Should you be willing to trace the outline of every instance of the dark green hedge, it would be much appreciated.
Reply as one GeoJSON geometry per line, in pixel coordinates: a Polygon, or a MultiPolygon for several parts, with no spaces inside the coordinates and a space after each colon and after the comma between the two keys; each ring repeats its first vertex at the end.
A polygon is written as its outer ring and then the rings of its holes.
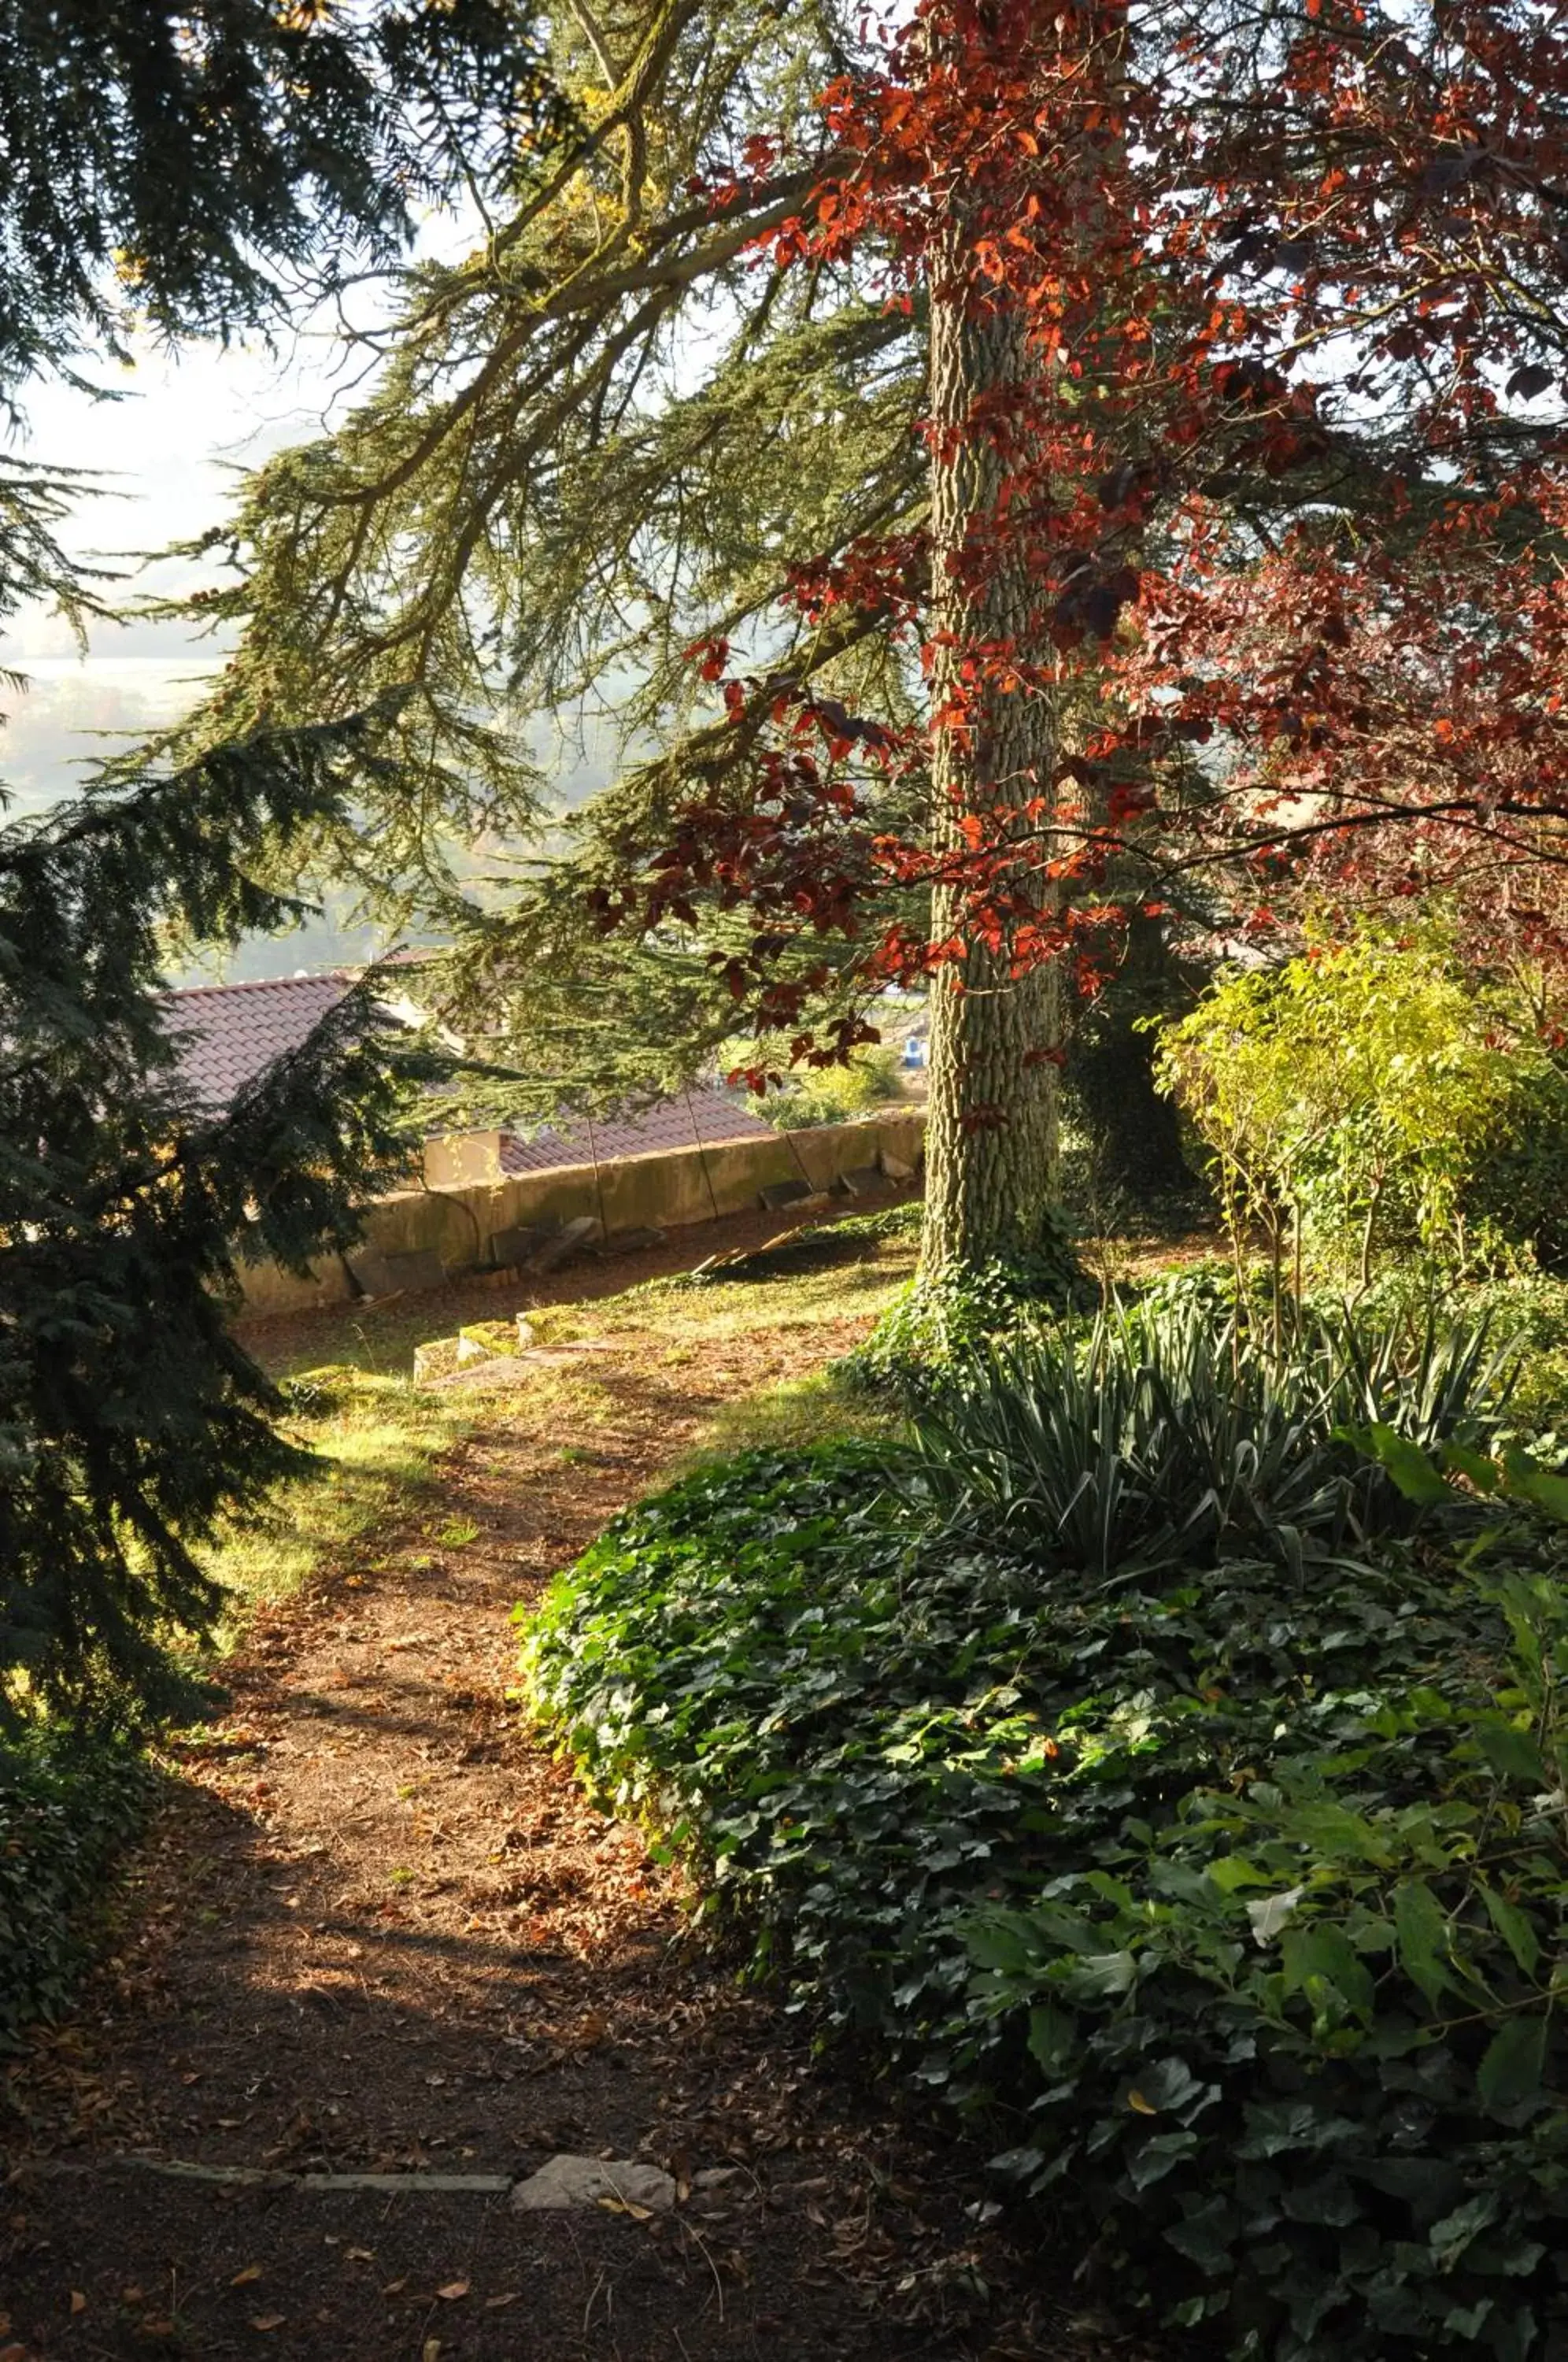
{"type": "Polygon", "coordinates": [[[55,1736],[0,1744],[0,2049],[12,2046],[28,2022],[52,2016],[66,2000],[90,1950],[110,1869],[118,1850],[144,1819],[154,1784],[144,1759],[127,1747],[105,1743],[80,1744],[55,1736]]]}

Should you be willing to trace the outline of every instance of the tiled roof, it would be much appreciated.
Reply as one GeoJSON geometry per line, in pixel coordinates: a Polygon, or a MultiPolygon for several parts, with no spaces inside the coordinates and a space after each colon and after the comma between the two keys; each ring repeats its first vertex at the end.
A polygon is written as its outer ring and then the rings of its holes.
{"type": "MultiPolygon", "coordinates": [[[[181,1039],[181,1073],[203,1106],[214,1109],[229,1105],[245,1085],[278,1057],[298,1047],[348,988],[350,979],[338,972],[173,991],[164,998],[172,1032],[181,1039]]],[[[714,1089],[698,1088],[678,1098],[659,1101],[641,1114],[600,1121],[580,1119],[525,1139],[503,1133],[500,1149],[502,1169],[508,1175],[551,1170],[558,1167],[772,1134],[771,1128],[743,1104],[714,1089]]]]}
{"type": "Polygon", "coordinates": [[[602,1163],[645,1153],[772,1135],[772,1128],[743,1105],[714,1090],[699,1088],[676,1099],[661,1100],[641,1114],[591,1123],[581,1118],[570,1125],[547,1129],[527,1140],[504,1135],[499,1149],[502,1172],[511,1176],[598,1160],[602,1163]]]}
{"type": "Polygon", "coordinates": [[[281,1055],[300,1047],[318,1022],[348,989],[348,978],[330,973],[172,991],[164,997],[171,1033],[180,1043],[180,1073],[203,1106],[214,1109],[228,1106],[247,1084],[281,1055]]]}

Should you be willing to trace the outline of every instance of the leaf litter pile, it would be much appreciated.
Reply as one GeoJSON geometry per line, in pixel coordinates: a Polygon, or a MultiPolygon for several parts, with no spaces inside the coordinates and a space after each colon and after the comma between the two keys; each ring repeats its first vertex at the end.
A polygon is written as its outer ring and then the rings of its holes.
{"type": "Polygon", "coordinates": [[[743,1399],[810,1373],[858,1340],[878,1305],[869,1296],[777,1322],[750,1290],[744,1319],[710,1347],[650,1352],[648,1328],[606,1334],[588,1401],[577,1378],[465,1399],[473,1419],[415,1505],[323,1568],[296,1598],[259,1614],[226,1670],[226,1712],[181,1746],[160,1817],[128,1872],[113,1948],[69,2023],[40,2033],[7,2077],[0,2360],[282,2353],[321,2362],[454,2362],[524,2355],[544,2362],[700,2362],[703,2359],[1132,2355],[1052,2297],[1029,2239],[988,2207],[975,2158],[901,2121],[810,2049],[809,2032],[687,1937],[679,1884],[630,1828],[606,1821],[536,1743],[515,1709],[513,1610],[743,1399]],[[561,2152],[655,2164],[675,2178],[678,2202],[666,2213],[608,2196],[579,2211],[517,2213],[504,2190],[561,2152]],[[378,2177],[380,2186],[320,2186],[323,2177],[378,2177]]]}

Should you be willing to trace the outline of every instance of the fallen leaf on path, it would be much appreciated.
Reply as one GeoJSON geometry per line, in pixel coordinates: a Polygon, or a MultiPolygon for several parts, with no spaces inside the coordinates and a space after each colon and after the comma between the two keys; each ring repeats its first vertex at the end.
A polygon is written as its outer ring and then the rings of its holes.
{"type": "Polygon", "coordinates": [[[259,2280],[262,2276],[262,2267],[258,2263],[252,2263],[237,2272],[231,2279],[230,2286],[237,2288],[259,2280]]]}
{"type": "Polygon", "coordinates": [[[485,2300],[485,2309],[496,2310],[503,2308],[517,2301],[522,2291],[514,2290],[498,2294],[485,2300]]]}
{"type": "Polygon", "coordinates": [[[72,2315],[78,2315],[87,2309],[87,2299],[83,2290],[72,2290],[70,2293],[70,2311],[72,2315]]]}
{"type": "Polygon", "coordinates": [[[363,2260],[367,2261],[374,2259],[374,2251],[357,2246],[350,2246],[345,2250],[345,2260],[363,2260]]]}
{"type": "Polygon", "coordinates": [[[267,2333],[283,2325],[286,2317],[279,2312],[268,2315],[253,2318],[249,2324],[254,2331],[267,2333]]]}
{"type": "Polygon", "coordinates": [[[471,2282],[467,2279],[456,2279],[439,2288],[436,2292],[439,2299],[446,2301],[455,2301],[466,2297],[470,2291],[471,2282]]]}

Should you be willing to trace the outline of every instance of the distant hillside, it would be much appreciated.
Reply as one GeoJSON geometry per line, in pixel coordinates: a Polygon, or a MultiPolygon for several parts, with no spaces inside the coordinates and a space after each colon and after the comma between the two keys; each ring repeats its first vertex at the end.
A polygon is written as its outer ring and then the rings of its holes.
{"type": "MultiPolygon", "coordinates": [[[[14,816],[41,811],[74,791],[92,763],[175,719],[198,692],[201,674],[219,660],[94,657],[82,663],[54,657],[25,665],[30,686],[10,704],[0,743],[0,771],[14,816]]],[[[247,981],[370,961],[389,946],[381,930],[348,923],[348,898],[333,897],[319,918],[282,936],[249,938],[220,963],[180,972],[171,982],[247,981]]],[[[610,780],[614,752],[613,729],[596,718],[564,740],[546,725],[536,736],[535,757],[552,781],[558,810],[571,811],[610,780]]],[[[436,939],[412,931],[403,940],[425,945],[436,939]]],[[[486,852],[474,848],[472,866],[482,874],[486,852]]]]}

